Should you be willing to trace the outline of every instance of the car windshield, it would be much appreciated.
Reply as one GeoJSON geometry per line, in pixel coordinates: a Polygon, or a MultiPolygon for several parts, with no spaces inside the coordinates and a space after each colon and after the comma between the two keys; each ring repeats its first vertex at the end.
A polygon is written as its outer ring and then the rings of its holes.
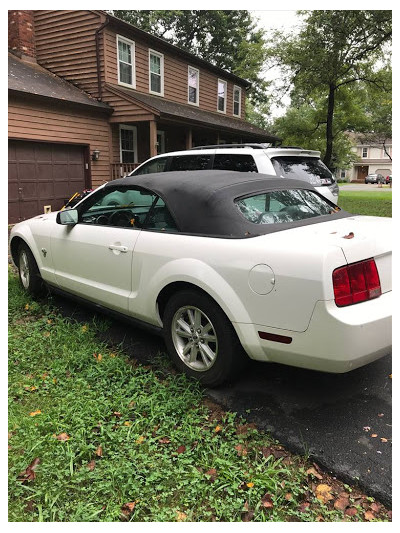
{"type": "Polygon", "coordinates": [[[255,224],[278,224],[298,221],[314,217],[333,214],[339,212],[340,208],[336,206],[313,191],[302,189],[294,189],[292,190],[283,190],[273,191],[255,195],[250,197],[236,199],[235,203],[242,215],[249,221],[255,224]]]}
{"type": "Polygon", "coordinates": [[[321,160],[317,158],[311,157],[285,156],[272,157],[272,163],[277,175],[287,178],[298,179],[306,181],[314,186],[329,185],[333,184],[334,180],[331,173],[321,160]]]}

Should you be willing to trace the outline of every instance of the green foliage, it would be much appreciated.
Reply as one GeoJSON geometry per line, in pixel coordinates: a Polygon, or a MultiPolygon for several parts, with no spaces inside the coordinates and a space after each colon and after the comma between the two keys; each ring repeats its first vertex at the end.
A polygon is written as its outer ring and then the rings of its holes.
{"type": "Polygon", "coordinates": [[[305,18],[298,34],[283,35],[276,32],[269,40],[268,54],[270,65],[278,65],[282,70],[282,88],[286,91],[290,91],[293,106],[299,108],[304,105],[313,106],[318,111],[313,118],[314,128],[324,123],[325,137],[324,162],[331,168],[335,166],[334,155],[335,130],[342,129],[335,124],[340,116],[340,106],[349,99],[343,96],[347,91],[362,83],[366,86],[374,86],[376,91],[386,91],[385,78],[375,65],[380,61],[386,61],[390,54],[389,45],[391,38],[391,12],[378,10],[373,11],[335,10],[315,10],[298,12],[305,18]]]}
{"type": "MultiPolygon", "coordinates": [[[[112,350],[98,340],[98,330],[104,331],[107,322],[92,321],[84,324],[63,317],[47,302],[36,302],[22,292],[15,275],[10,273],[9,282],[9,520],[18,522],[161,521],[288,521],[343,520],[343,513],[325,505],[315,498],[305,459],[288,454],[272,440],[232,413],[210,411],[203,401],[203,392],[198,383],[174,372],[163,357],[149,368],[129,359],[119,350],[112,350]],[[266,450],[276,446],[282,455],[278,458],[266,450]]],[[[363,521],[362,507],[349,521],[363,521]]],[[[356,495],[348,504],[354,505],[356,495]]]]}
{"type": "Polygon", "coordinates": [[[256,22],[247,10],[200,10],[168,11],[114,10],[111,14],[196,55],[218,67],[228,71],[251,82],[253,85],[249,95],[253,102],[259,103],[265,100],[265,92],[268,84],[260,76],[266,53],[265,49],[264,31],[256,28],[256,22]]]}

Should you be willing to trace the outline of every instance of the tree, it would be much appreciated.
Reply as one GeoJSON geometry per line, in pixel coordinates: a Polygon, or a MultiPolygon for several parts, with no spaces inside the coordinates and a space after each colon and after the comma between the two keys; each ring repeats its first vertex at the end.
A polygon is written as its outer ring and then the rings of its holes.
{"type": "Polygon", "coordinates": [[[263,30],[256,28],[256,22],[247,10],[204,10],[164,11],[116,10],[111,12],[115,16],[194,54],[220,68],[228,71],[251,82],[252,87],[248,95],[254,104],[265,104],[267,83],[261,76],[261,72],[266,55],[264,34],[263,30]]]}
{"type": "Polygon", "coordinates": [[[334,121],[339,99],[345,88],[351,88],[362,82],[383,91],[385,90],[385,81],[376,69],[377,62],[385,60],[384,53],[389,53],[388,46],[391,39],[391,11],[314,10],[298,12],[305,18],[299,34],[282,35],[276,32],[270,40],[268,52],[270,65],[278,65],[282,69],[285,89],[291,92],[292,102],[298,108],[322,97],[325,102],[322,110],[321,103],[316,106],[320,111],[318,123],[325,126],[325,139],[324,162],[329,168],[333,167],[334,137],[334,121]]]}

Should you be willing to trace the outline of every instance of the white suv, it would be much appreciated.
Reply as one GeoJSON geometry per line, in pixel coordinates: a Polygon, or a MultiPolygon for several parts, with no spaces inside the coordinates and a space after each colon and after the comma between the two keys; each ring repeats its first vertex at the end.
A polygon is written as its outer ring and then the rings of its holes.
{"type": "Polygon", "coordinates": [[[189,150],[165,153],[151,158],[136,168],[130,175],[134,175],[183,170],[187,171],[211,169],[228,170],[247,172],[256,172],[286,178],[293,178],[307,181],[329,200],[336,204],[338,199],[339,188],[332,174],[321,160],[319,151],[307,150],[297,147],[270,147],[264,144],[231,144],[229,145],[217,145],[197,147],[189,150]]]}

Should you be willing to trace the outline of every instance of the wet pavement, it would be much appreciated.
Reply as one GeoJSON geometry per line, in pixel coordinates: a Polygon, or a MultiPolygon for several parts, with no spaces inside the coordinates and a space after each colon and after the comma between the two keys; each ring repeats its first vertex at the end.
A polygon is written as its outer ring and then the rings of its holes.
{"type": "MultiPolygon", "coordinates": [[[[391,354],[369,365],[346,374],[327,374],[276,364],[268,364],[251,361],[248,369],[236,383],[206,391],[207,395],[225,409],[239,413],[277,439],[292,452],[307,455],[339,479],[350,484],[358,484],[363,491],[390,507],[392,486],[391,472],[392,424],[391,394],[392,390],[391,369],[391,354]]],[[[113,345],[119,345],[130,356],[145,364],[151,363],[153,358],[164,351],[165,347],[162,339],[123,322],[110,320],[110,327],[101,335],[101,339],[113,345]]],[[[90,321],[96,313],[87,308],[60,297],[55,297],[55,303],[64,315],[83,321],[90,321]]]]}

